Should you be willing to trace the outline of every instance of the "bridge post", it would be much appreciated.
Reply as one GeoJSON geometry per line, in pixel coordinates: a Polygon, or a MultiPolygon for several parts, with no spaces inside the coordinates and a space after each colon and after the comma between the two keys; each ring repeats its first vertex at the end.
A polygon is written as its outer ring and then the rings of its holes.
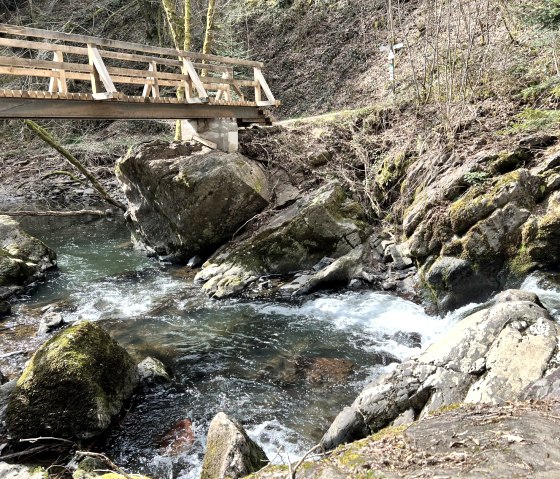
{"type": "Polygon", "coordinates": [[[227,153],[238,152],[238,127],[236,119],[226,118],[216,118],[212,119],[182,120],[182,141],[197,140],[211,147],[227,153]]]}

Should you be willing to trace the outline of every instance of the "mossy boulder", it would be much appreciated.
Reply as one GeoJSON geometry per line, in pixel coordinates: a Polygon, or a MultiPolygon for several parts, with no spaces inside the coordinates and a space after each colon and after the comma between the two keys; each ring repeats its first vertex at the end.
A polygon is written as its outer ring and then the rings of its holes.
{"type": "Polygon", "coordinates": [[[45,270],[56,265],[56,253],[39,240],[26,233],[17,221],[8,216],[0,215],[0,287],[23,286],[42,277],[45,270]]]}
{"type": "Polygon", "coordinates": [[[296,202],[288,208],[280,212],[250,237],[236,243],[228,244],[209,259],[194,279],[204,284],[203,289],[209,294],[216,297],[224,297],[233,295],[242,291],[260,276],[270,274],[283,275],[287,276],[299,271],[310,269],[324,257],[339,258],[347,254],[366,240],[368,233],[368,227],[364,221],[364,213],[362,208],[347,197],[339,183],[332,182],[296,202]]]}
{"type": "Polygon", "coordinates": [[[197,152],[189,144],[157,142],[139,145],[117,163],[116,172],[128,201],[127,217],[137,238],[157,254],[179,260],[187,260],[196,255],[207,255],[233,236],[246,222],[267,206],[269,196],[267,180],[263,170],[259,164],[239,154],[214,151],[205,153],[197,152]]]}
{"type": "Polygon", "coordinates": [[[201,479],[221,479],[225,478],[234,479],[244,477],[251,473],[259,470],[268,464],[269,460],[261,447],[248,437],[242,426],[228,417],[225,413],[221,412],[214,417],[210,425],[207,440],[207,448],[201,474],[201,479]]]}
{"type": "Polygon", "coordinates": [[[97,457],[87,457],[80,461],[77,468],[72,475],[72,479],[131,479],[129,478],[138,479],[150,479],[149,477],[137,474],[129,474],[125,477],[124,475],[114,472],[106,472],[108,467],[107,462],[97,457]]]}
{"type": "Polygon", "coordinates": [[[119,413],[125,400],[130,396],[137,382],[137,371],[135,363],[129,354],[98,325],[90,322],[82,322],[67,329],[47,341],[33,356],[20,378],[9,400],[6,419],[8,430],[12,437],[21,438],[48,436],[64,438],[89,438],[102,433],[110,424],[112,417],[119,413]]]}

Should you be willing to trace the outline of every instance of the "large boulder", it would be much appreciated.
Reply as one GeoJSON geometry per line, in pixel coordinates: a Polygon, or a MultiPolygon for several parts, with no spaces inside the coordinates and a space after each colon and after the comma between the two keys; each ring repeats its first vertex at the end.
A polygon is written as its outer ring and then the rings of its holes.
{"type": "Polygon", "coordinates": [[[480,310],[462,320],[437,342],[428,347],[422,354],[399,365],[390,373],[364,389],[350,407],[343,411],[333,423],[322,440],[324,448],[331,448],[364,432],[364,424],[371,433],[386,427],[407,411],[413,409],[415,417],[422,417],[445,406],[463,402],[499,404],[521,398],[528,386],[545,376],[556,367],[556,352],[560,346],[560,326],[541,305],[535,294],[512,290],[499,294],[491,306],[480,310]]]}
{"type": "Polygon", "coordinates": [[[138,146],[116,164],[116,172],[128,201],[127,217],[132,224],[136,237],[159,255],[183,259],[188,259],[198,254],[204,255],[212,252],[215,248],[231,238],[247,221],[266,207],[268,203],[268,189],[266,177],[260,165],[236,153],[227,154],[215,151],[203,153],[194,151],[190,144],[166,143],[157,141],[138,146]]]}
{"type": "Polygon", "coordinates": [[[238,423],[233,421],[224,413],[218,413],[213,419],[210,424],[207,440],[207,449],[204,459],[201,475],[201,479],[221,479],[226,478],[235,479],[244,477],[264,467],[269,461],[261,447],[248,437],[242,426],[238,423]]]}
{"type": "Polygon", "coordinates": [[[26,233],[21,227],[19,223],[9,216],[0,215],[0,297],[7,297],[10,289],[23,286],[43,277],[44,271],[56,265],[56,253],[39,240],[26,233]]]}
{"type": "Polygon", "coordinates": [[[240,292],[262,275],[290,275],[302,270],[309,270],[325,256],[336,259],[348,254],[367,239],[367,229],[361,207],[347,198],[340,184],[333,182],[322,187],[280,212],[250,237],[238,242],[226,245],[209,259],[194,279],[204,284],[203,289],[209,294],[215,297],[226,297],[240,292]]]}
{"type": "MultiPolygon", "coordinates": [[[[314,479],[378,478],[391,479],[443,478],[471,479],[502,478],[560,478],[560,452],[557,417],[560,412],[560,405],[557,400],[544,404],[538,402],[500,406],[488,405],[456,405],[441,410],[408,426],[391,427],[353,444],[342,446],[320,459],[304,462],[296,472],[297,478],[314,479]]],[[[278,466],[273,468],[266,468],[250,477],[252,479],[284,479],[292,476],[288,466],[278,466]]]]}
{"type": "Polygon", "coordinates": [[[15,438],[24,438],[44,436],[66,438],[88,438],[102,433],[109,425],[113,416],[119,413],[125,400],[130,396],[137,382],[136,364],[127,352],[98,325],[90,322],[83,322],[70,327],[49,340],[37,350],[18,381],[9,401],[7,411],[7,425],[9,433],[15,438]]]}

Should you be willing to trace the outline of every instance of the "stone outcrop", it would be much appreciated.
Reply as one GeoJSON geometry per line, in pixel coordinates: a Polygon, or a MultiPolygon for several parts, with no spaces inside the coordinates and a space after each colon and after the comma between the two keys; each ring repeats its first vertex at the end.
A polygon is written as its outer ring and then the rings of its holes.
{"type": "Polygon", "coordinates": [[[213,419],[210,425],[207,440],[207,448],[201,474],[201,479],[219,479],[226,478],[235,479],[243,477],[262,468],[269,462],[262,448],[249,438],[241,425],[233,421],[224,413],[218,413],[213,419]]]}
{"type": "MultiPolygon", "coordinates": [[[[4,299],[21,287],[43,277],[45,270],[56,266],[56,253],[39,240],[27,234],[15,220],[7,216],[0,216],[0,300],[4,299]]],[[[8,313],[7,306],[3,306],[3,312],[8,313]]]]}
{"type": "MultiPolygon", "coordinates": [[[[555,417],[560,413],[560,405],[556,400],[548,404],[531,403],[499,406],[489,405],[466,405],[444,408],[408,426],[389,427],[372,436],[352,444],[339,447],[325,458],[306,462],[296,471],[296,477],[308,479],[382,478],[390,479],[437,478],[479,479],[486,478],[554,478],[560,476],[560,448],[557,438],[558,423],[555,417]]],[[[268,468],[250,476],[250,479],[285,479],[290,474],[287,466],[268,468]]]]}
{"type": "Polygon", "coordinates": [[[237,153],[228,154],[214,151],[199,152],[190,144],[153,142],[138,146],[117,163],[116,172],[128,201],[127,217],[131,224],[136,237],[157,255],[186,260],[198,254],[206,255],[212,252],[220,245],[231,238],[247,221],[267,206],[269,193],[265,175],[259,164],[248,159],[237,153]]]}
{"type": "MultiPolygon", "coordinates": [[[[351,406],[343,411],[335,420],[322,440],[323,446],[328,449],[357,438],[365,431],[375,432],[389,425],[407,411],[413,410],[415,418],[421,418],[442,407],[458,403],[483,403],[500,404],[523,397],[527,387],[551,373],[559,365],[560,326],[541,305],[535,294],[521,291],[509,290],[496,296],[493,304],[463,319],[438,341],[427,348],[422,354],[399,365],[389,374],[363,390],[351,406]]],[[[555,388],[554,383],[548,388],[555,388]]]]}
{"type": "Polygon", "coordinates": [[[109,466],[103,459],[96,457],[86,457],[81,459],[72,475],[72,479],[150,479],[149,477],[138,474],[127,474],[127,476],[114,472],[107,472],[109,466]]]}
{"type": "MultiPolygon", "coordinates": [[[[261,276],[268,275],[292,275],[298,271],[310,269],[326,256],[336,260],[347,255],[364,242],[367,237],[367,228],[363,220],[363,210],[358,204],[348,199],[340,185],[335,182],[326,185],[281,211],[262,227],[248,238],[225,246],[217,252],[203,265],[203,269],[197,274],[195,280],[204,284],[203,289],[210,295],[220,298],[234,295],[244,290],[261,276]]],[[[351,255],[332,267],[333,271],[332,279],[347,278],[355,263],[351,255]]],[[[313,287],[313,282],[306,289],[313,287]]]]}
{"type": "Polygon", "coordinates": [[[82,321],[50,339],[37,350],[19,379],[8,403],[6,422],[11,437],[24,438],[46,436],[64,438],[88,438],[102,433],[109,425],[113,416],[119,413],[125,400],[130,396],[137,382],[137,371],[135,363],[128,353],[97,324],[82,321]]]}
{"type": "MultiPolygon", "coordinates": [[[[430,184],[419,190],[403,215],[402,229],[411,257],[421,265],[420,277],[427,299],[435,303],[440,311],[447,311],[474,301],[480,301],[503,288],[506,283],[519,280],[528,272],[537,268],[545,268],[557,264],[560,257],[560,168],[556,146],[552,146],[549,153],[534,149],[535,141],[522,141],[512,151],[500,152],[486,151],[461,160],[461,164],[438,175],[430,184]]],[[[549,141],[541,144],[551,146],[549,141]]]]}

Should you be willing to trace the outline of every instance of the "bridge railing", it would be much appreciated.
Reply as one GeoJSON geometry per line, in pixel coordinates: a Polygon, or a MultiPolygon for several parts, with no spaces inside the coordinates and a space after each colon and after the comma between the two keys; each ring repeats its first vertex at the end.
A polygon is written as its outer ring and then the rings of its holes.
{"type": "Polygon", "coordinates": [[[0,75],[36,77],[45,79],[45,90],[0,90],[0,96],[18,96],[36,98],[46,98],[139,101],[169,103],[211,103],[227,105],[267,107],[279,105],[262,74],[263,63],[254,61],[185,51],[82,35],[9,25],[0,23],[0,75]],[[72,92],[75,82],[88,82],[91,92],[72,92]],[[125,85],[126,93],[117,89],[116,85],[125,85]],[[44,52],[53,59],[46,60],[44,52]]]}

